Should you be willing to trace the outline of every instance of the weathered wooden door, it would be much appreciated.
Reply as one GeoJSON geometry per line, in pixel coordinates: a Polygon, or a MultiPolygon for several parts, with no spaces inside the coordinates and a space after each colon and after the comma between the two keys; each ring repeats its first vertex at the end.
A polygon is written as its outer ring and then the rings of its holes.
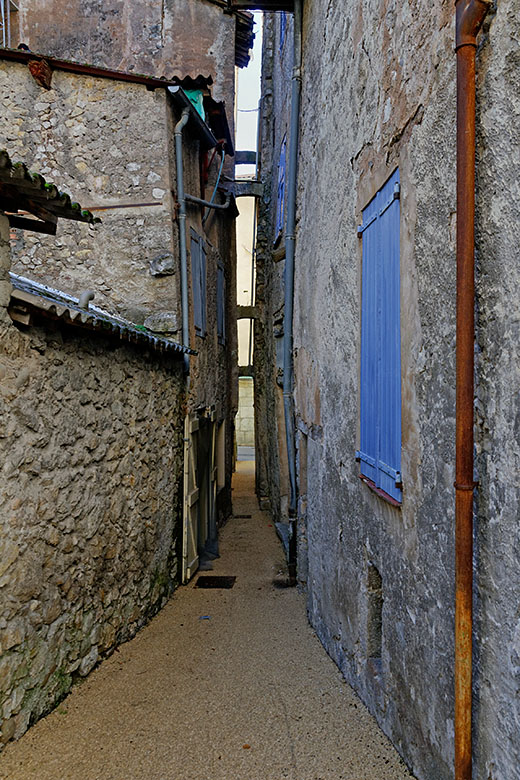
{"type": "Polygon", "coordinates": [[[185,583],[189,581],[196,571],[199,565],[198,542],[199,514],[199,492],[197,470],[197,458],[199,421],[197,415],[187,415],[185,419],[184,454],[184,496],[183,519],[183,547],[182,570],[182,582],[185,583]]]}
{"type": "Polygon", "coordinates": [[[209,474],[210,478],[209,493],[209,518],[207,548],[208,552],[213,555],[218,555],[217,505],[218,474],[217,461],[217,434],[218,424],[216,421],[216,414],[213,409],[210,414],[211,428],[210,467],[209,474]]]}

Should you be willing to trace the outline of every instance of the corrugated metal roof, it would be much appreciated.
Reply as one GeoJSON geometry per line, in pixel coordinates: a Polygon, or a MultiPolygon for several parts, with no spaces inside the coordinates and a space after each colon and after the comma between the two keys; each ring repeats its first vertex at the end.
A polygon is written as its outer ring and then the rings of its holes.
{"type": "Polygon", "coordinates": [[[253,15],[245,11],[236,14],[235,56],[235,65],[242,68],[248,66],[250,59],[250,53],[253,47],[253,43],[255,38],[255,33],[253,32],[254,22],[253,15]]]}
{"type": "Polygon", "coordinates": [[[122,340],[146,346],[160,352],[171,352],[196,355],[196,351],[166,337],[157,335],[148,329],[105,311],[90,303],[86,309],[79,306],[79,300],[63,292],[10,272],[10,279],[14,289],[11,296],[10,313],[14,320],[22,322],[24,316],[35,310],[45,316],[60,320],[66,323],[92,330],[100,331],[106,335],[118,337],[122,340]]]}
{"type": "Polygon", "coordinates": [[[46,181],[42,175],[30,172],[26,165],[21,162],[13,162],[6,150],[0,150],[0,209],[15,214],[19,211],[28,212],[40,218],[42,222],[35,220],[24,220],[18,219],[19,227],[33,225],[35,229],[42,229],[45,225],[54,226],[58,218],[72,219],[92,224],[102,222],[87,209],[82,209],[79,203],[72,202],[71,197],[66,193],[59,191],[55,185],[46,181]]]}

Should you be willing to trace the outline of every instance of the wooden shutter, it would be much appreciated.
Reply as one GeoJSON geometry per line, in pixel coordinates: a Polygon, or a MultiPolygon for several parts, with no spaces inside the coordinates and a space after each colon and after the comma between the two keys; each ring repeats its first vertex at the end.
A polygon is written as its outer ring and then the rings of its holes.
{"type": "Polygon", "coordinates": [[[280,52],[283,48],[286,36],[287,24],[287,15],[285,11],[282,11],[280,15],[280,33],[279,46],[280,52]]]}
{"type": "Polygon", "coordinates": [[[206,251],[204,243],[201,238],[200,243],[200,261],[199,268],[201,309],[200,330],[200,335],[205,337],[207,328],[206,325],[206,290],[207,268],[207,260],[206,251]]]}
{"type": "Polygon", "coordinates": [[[285,135],[282,141],[278,169],[278,180],[277,203],[276,232],[278,236],[283,230],[285,207],[285,184],[286,162],[286,152],[287,136],[285,135]]]}
{"type": "Polygon", "coordinates": [[[189,581],[199,566],[198,545],[199,505],[199,493],[197,473],[197,439],[199,427],[199,422],[196,415],[188,415],[185,419],[184,452],[184,490],[183,513],[183,546],[182,569],[182,582],[185,583],[189,581]]]}
{"type": "Polygon", "coordinates": [[[400,307],[400,251],[399,171],[395,172],[363,212],[362,235],[363,239],[361,336],[360,449],[357,454],[361,464],[361,473],[373,481],[375,485],[396,500],[400,501],[402,496],[400,486],[401,431],[400,307]]]}
{"type": "Polygon", "coordinates": [[[192,280],[193,302],[193,315],[195,331],[200,336],[205,336],[206,332],[206,269],[207,263],[205,246],[201,238],[192,229],[191,234],[191,243],[190,247],[192,280]]]}
{"type": "Polygon", "coordinates": [[[200,335],[201,329],[201,314],[202,310],[201,301],[200,270],[200,243],[197,234],[192,231],[191,236],[190,252],[191,260],[192,287],[193,305],[193,315],[194,325],[196,333],[200,335]]]}
{"type": "Polygon", "coordinates": [[[379,402],[379,413],[378,486],[395,499],[401,500],[401,491],[395,484],[401,482],[400,470],[401,466],[401,372],[400,349],[400,200],[393,195],[399,195],[399,174],[397,170],[379,193],[378,227],[381,244],[379,278],[379,295],[380,303],[379,326],[379,381],[380,385],[379,402]]]}
{"type": "Polygon", "coordinates": [[[226,291],[224,267],[219,263],[217,267],[217,333],[218,341],[221,345],[225,343],[225,299],[226,291]]]}

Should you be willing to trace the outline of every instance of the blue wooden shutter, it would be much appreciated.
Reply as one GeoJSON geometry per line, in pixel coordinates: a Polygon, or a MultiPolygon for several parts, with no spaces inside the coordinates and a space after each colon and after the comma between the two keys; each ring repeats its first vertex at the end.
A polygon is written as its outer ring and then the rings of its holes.
{"type": "Polygon", "coordinates": [[[192,283],[193,307],[193,317],[196,333],[200,334],[201,326],[201,299],[200,276],[200,246],[198,238],[192,230],[190,249],[192,283]]]}
{"type": "Polygon", "coordinates": [[[358,453],[362,473],[374,482],[376,486],[399,502],[402,496],[400,485],[401,436],[400,319],[400,250],[399,171],[395,172],[363,212],[362,314],[361,337],[360,449],[358,453]]]}
{"type": "Polygon", "coordinates": [[[401,482],[401,376],[400,353],[400,200],[394,197],[399,191],[399,172],[396,171],[381,190],[378,216],[379,232],[381,242],[379,279],[380,295],[379,337],[380,341],[379,354],[380,384],[379,415],[378,487],[397,500],[401,500],[401,491],[395,484],[401,482]]]}
{"type": "Polygon", "coordinates": [[[287,136],[285,135],[282,141],[278,169],[277,209],[276,224],[276,234],[279,235],[283,230],[284,225],[285,201],[285,185],[286,163],[286,154],[287,136]]]}
{"type": "Polygon", "coordinates": [[[217,267],[217,337],[220,344],[225,344],[225,275],[223,266],[219,264],[217,267]]]}
{"type": "Polygon", "coordinates": [[[280,18],[280,35],[279,48],[281,52],[285,41],[287,25],[287,16],[286,12],[282,11],[280,18]]]}
{"type": "Polygon", "coordinates": [[[361,343],[361,360],[360,383],[361,387],[360,408],[360,450],[358,454],[361,464],[361,472],[377,484],[377,457],[378,427],[377,412],[379,404],[378,365],[378,289],[377,282],[379,259],[379,236],[377,228],[377,195],[363,212],[362,282],[361,343]]]}
{"type": "Polygon", "coordinates": [[[206,333],[206,289],[207,267],[207,258],[204,243],[201,238],[200,243],[200,263],[199,267],[200,275],[200,286],[201,308],[201,334],[203,337],[206,333]]]}

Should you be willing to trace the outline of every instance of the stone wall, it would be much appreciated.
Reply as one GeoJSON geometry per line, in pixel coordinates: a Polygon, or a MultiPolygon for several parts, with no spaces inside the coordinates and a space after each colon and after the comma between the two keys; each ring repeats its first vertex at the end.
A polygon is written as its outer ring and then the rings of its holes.
{"type": "MultiPolygon", "coordinates": [[[[300,444],[298,455],[300,515],[307,518],[309,616],[326,648],[421,780],[453,778],[455,319],[455,248],[456,196],[454,8],[451,2],[332,4],[319,0],[304,5],[304,49],[295,306],[295,396],[300,444]],[[361,244],[356,234],[363,209],[397,166],[401,179],[401,349],[403,502],[400,508],[389,505],[360,480],[355,454],[359,446],[359,391],[361,244]],[[374,654],[374,636],[379,635],[380,647],[374,654]]],[[[518,402],[517,273],[518,247],[514,227],[518,222],[518,10],[513,0],[506,0],[493,9],[485,25],[477,60],[478,84],[478,291],[477,448],[479,455],[475,709],[475,777],[518,779],[518,623],[516,611],[520,582],[515,566],[518,543],[518,450],[514,439],[518,402]]],[[[270,283],[275,301],[280,298],[274,271],[270,283]]],[[[275,87],[273,113],[284,111],[275,87]]],[[[272,490],[277,491],[278,473],[268,474],[272,490]]],[[[276,47],[276,25],[268,45],[276,47]]],[[[282,130],[274,130],[275,150],[282,130]]]]}
{"type": "Polygon", "coordinates": [[[509,0],[496,4],[496,14],[488,18],[479,60],[478,98],[477,217],[477,295],[476,442],[479,485],[476,518],[476,674],[475,739],[477,747],[477,776],[492,780],[520,779],[520,708],[518,697],[520,670],[520,620],[517,606],[520,596],[520,580],[518,568],[520,497],[520,323],[519,315],[520,259],[518,228],[520,221],[520,49],[518,43],[520,28],[518,3],[509,0]]]}
{"type": "MultiPolygon", "coordinates": [[[[6,101],[0,121],[0,138],[13,159],[18,159],[74,195],[83,207],[101,207],[102,225],[85,228],[82,224],[60,220],[56,237],[17,230],[13,248],[13,271],[76,296],[88,289],[95,291],[95,304],[141,325],[149,315],[171,311],[176,327],[173,336],[181,340],[179,233],[176,208],[175,158],[173,132],[179,116],[165,90],[150,91],[143,85],[54,70],[49,92],[36,84],[25,65],[0,60],[0,89],[6,101]]],[[[203,225],[201,207],[188,203],[187,232],[192,228],[207,242],[207,337],[197,337],[192,323],[193,300],[190,271],[188,267],[190,326],[190,345],[200,354],[191,360],[192,376],[188,401],[189,410],[217,405],[228,426],[226,505],[229,509],[234,414],[237,409],[235,307],[235,260],[233,216],[225,212],[213,212],[203,225]],[[218,262],[224,265],[226,280],[226,344],[218,344],[216,328],[216,282],[218,262]]],[[[207,192],[201,191],[199,142],[188,126],[183,132],[184,180],[186,192],[203,198],[214,184],[219,161],[218,155],[210,168],[207,192]]]]}
{"type": "Polygon", "coordinates": [[[148,0],[144,3],[137,3],[133,0],[69,0],[66,4],[61,0],[21,0],[19,13],[20,37],[32,50],[53,56],[120,70],[128,70],[153,76],[167,78],[204,75],[213,77],[213,97],[219,101],[224,100],[233,138],[235,75],[235,38],[236,20],[234,15],[225,15],[221,7],[205,0],[148,0]]]}
{"type": "MultiPolygon", "coordinates": [[[[182,550],[183,431],[185,413],[212,414],[226,438],[223,449],[219,439],[218,518],[223,523],[231,509],[231,471],[237,392],[234,225],[232,212],[213,212],[204,223],[202,209],[189,203],[187,226],[204,239],[207,255],[207,334],[196,336],[193,324],[193,295],[188,241],[190,344],[199,353],[190,359],[190,381],[187,389],[180,361],[46,320],[28,329],[14,327],[3,310],[0,357],[4,466],[0,489],[3,524],[0,546],[0,706],[3,710],[2,741],[16,737],[65,695],[76,675],[86,675],[98,660],[135,633],[165,602],[179,577],[178,564],[182,550]],[[217,338],[217,266],[223,266],[226,279],[226,339],[223,345],[217,338]]],[[[84,207],[99,208],[104,224],[93,228],[60,220],[56,237],[14,230],[13,271],[76,296],[85,289],[95,290],[95,304],[141,324],[148,315],[169,310],[180,320],[180,284],[173,128],[179,117],[165,90],[147,91],[146,86],[54,70],[50,91],[37,85],[24,65],[0,60],[0,86],[5,104],[0,123],[1,146],[79,200],[84,207]]],[[[199,143],[188,126],[182,134],[186,192],[201,196],[199,143]]],[[[1,237],[0,307],[9,299],[7,234],[1,237]]],[[[219,158],[213,162],[208,187],[214,183],[219,158]]]]}
{"type": "Polygon", "coordinates": [[[1,463],[0,488],[0,702],[2,742],[19,737],[30,724],[64,697],[76,677],[85,675],[118,644],[128,639],[165,603],[177,580],[182,500],[183,447],[183,385],[181,361],[76,328],[46,321],[18,329],[3,316],[0,336],[1,463]]]}
{"type": "Polygon", "coordinates": [[[86,289],[95,290],[94,304],[121,314],[141,324],[147,315],[159,310],[178,310],[178,275],[171,277],[177,269],[178,232],[172,220],[172,157],[169,150],[170,108],[165,90],[149,91],[141,85],[54,71],[51,90],[46,91],[36,84],[25,65],[0,60],[0,91],[4,98],[4,109],[0,118],[0,139],[13,160],[19,159],[76,198],[82,206],[106,209],[95,213],[102,218],[102,226],[88,227],[69,221],[60,222],[56,237],[20,231],[15,245],[13,270],[76,296],[86,289]],[[152,275],[151,265],[155,259],[165,256],[168,275],[152,275]]]}
{"type": "Polygon", "coordinates": [[[262,69],[261,135],[260,175],[264,186],[264,197],[259,201],[256,256],[256,301],[261,316],[255,323],[254,357],[255,373],[255,431],[257,454],[256,472],[257,492],[261,500],[270,507],[277,521],[287,521],[288,493],[288,481],[282,389],[283,383],[283,366],[282,351],[284,328],[285,221],[281,232],[276,231],[276,214],[278,198],[278,168],[282,138],[287,137],[287,156],[289,148],[290,77],[292,70],[292,26],[291,15],[287,15],[287,35],[284,45],[280,47],[279,15],[265,15],[262,69]]]}

